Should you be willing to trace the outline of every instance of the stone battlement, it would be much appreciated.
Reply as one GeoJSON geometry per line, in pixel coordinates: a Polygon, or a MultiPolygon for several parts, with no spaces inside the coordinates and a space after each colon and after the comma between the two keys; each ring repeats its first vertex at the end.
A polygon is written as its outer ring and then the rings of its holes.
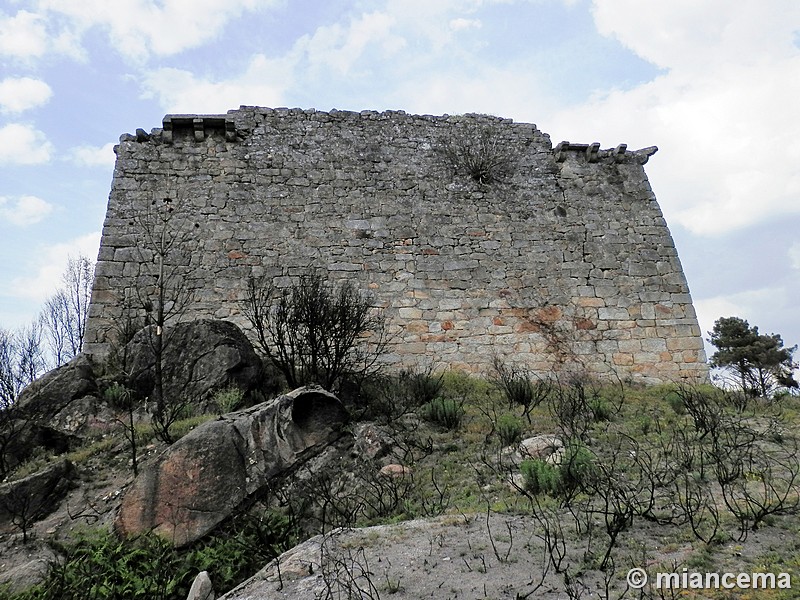
{"type": "Polygon", "coordinates": [[[394,335],[387,361],[395,366],[453,367],[482,372],[496,354],[541,373],[574,361],[598,375],[617,375],[650,382],[707,376],[701,333],[674,245],[643,168],[656,147],[631,151],[623,144],[603,151],[598,144],[552,143],[535,125],[482,115],[447,116],[410,115],[400,111],[323,111],[242,106],[223,115],[166,115],[161,128],[122,135],[97,265],[85,352],[106,354],[125,299],[141,286],[145,272],[137,223],[149,207],[169,201],[177,223],[191,223],[192,236],[182,239],[176,261],[193,296],[185,318],[227,318],[247,329],[240,305],[250,275],[270,277],[280,287],[312,266],[326,270],[333,281],[349,280],[371,295],[388,317],[394,335]],[[474,163],[483,157],[494,171],[477,175],[474,163]]]}

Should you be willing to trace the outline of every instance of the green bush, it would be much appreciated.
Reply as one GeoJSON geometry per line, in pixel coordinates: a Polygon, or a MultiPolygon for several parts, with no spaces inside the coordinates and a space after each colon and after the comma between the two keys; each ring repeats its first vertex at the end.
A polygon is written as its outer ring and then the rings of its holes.
{"type": "Polygon", "coordinates": [[[681,397],[678,393],[674,391],[669,391],[665,397],[666,400],[672,410],[678,415],[685,415],[687,411],[683,401],[681,397]]]}
{"type": "Polygon", "coordinates": [[[229,386],[216,392],[213,397],[213,401],[216,405],[220,414],[225,414],[234,411],[241,403],[243,398],[243,394],[242,390],[234,386],[229,386]]]}
{"type": "Polygon", "coordinates": [[[125,407],[130,400],[132,391],[125,386],[117,382],[112,382],[108,387],[103,390],[102,394],[105,401],[114,407],[125,407]]]}
{"type": "Polygon", "coordinates": [[[432,401],[440,395],[444,382],[444,372],[437,375],[433,373],[432,368],[422,372],[410,371],[403,371],[400,375],[400,381],[403,383],[410,400],[414,406],[421,406],[432,401]]]}
{"type": "Polygon", "coordinates": [[[444,398],[438,397],[433,400],[422,407],[422,415],[424,419],[437,424],[449,430],[457,429],[460,425],[465,412],[462,403],[450,398],[444,398]]]}
{"type": "Polygon", "coordinates": [[[493,125],[487,125],[477,130],[461,131],[442,141],[438,150],[448,164],[454,174],[466,175],[479,184],[486,185],[505,181],[510,178],[514,171],[515,159],[513,153],[509,152],[498,128],[493,125]]]}
{"type": "Polygon", "coordinates": [[[252,574],[295,542],[292,529],[284,516],[274,513],[267,513],[261,517],[247,516],[238,519],[224,531],[185,550],[176,549],[167,541],[152,532],[133,539],[120,539],[107,530],[91,530],[80,534],[70,543],[60,548],[61,559],[53,565],[46,581],[19,594],[11,595],[0,590],[0,600],[185,600],[196,573],[208,570],[216,591],[228,590],[252,574]]]}
{"type": "Polygon", "coordinates": [[[508,446],[515,444],[521,440],[524,426],[522,419],[512,414],[504,414],[499,416],[495,426],[503,446],[508,446]]]}
{"type": "Polygon", "coordinates": [[[613,415],[613,407],[607,400],[599,396],[597,396],[588,400],[588,406],[592,413],[593,419],[595,422],[610,421],[613,415]]]}
{"type": "Polygon", "coordinates": [[[511,406],[519,405],[523,407],[523,415],[531,423],[530,412],[547,398],[553,389],[550,382],[544,379],[536,377],[532,378],[527,370],[505,364],[500,357],[495,356],[493,360],[493,371],[490,380],[503,394],[511,406]]]}
{"type": "Polygon", "coordinates": [[[572,493],[585,485],[594,470],[594,455],[583,445],[579,443],[570,443],[566,447],[559,463],[554,465],[540,459],[524,460],[520,467],[523,475],[525,488],[534,494],[546,494],[554,496],[572,493]]]}
{"type": "Polygon", "coordinates": [[[561,475],[562,488],[566,491],[572,491],[580,488],[585,484],[594,471],[594,455],[586,446],[579,442],[569,442],[566,447],[559,468],[561,475]]]}
{"type": "Polygon", "coordinates": [[[523,477],[524,485],[525,489],[536,495],[541,494],[556,495],[560,494],[562,482],[561,480],[562,476],[559,468],[540,459],[530,459],[522,462],[520,466],[523,477]]]}

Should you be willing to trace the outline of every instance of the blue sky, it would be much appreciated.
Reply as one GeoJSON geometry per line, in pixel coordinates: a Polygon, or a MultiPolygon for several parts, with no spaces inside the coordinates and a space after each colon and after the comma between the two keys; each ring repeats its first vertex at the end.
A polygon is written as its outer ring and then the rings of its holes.
{"type": "Polygon", "coordinates": [[[44,298],[55,289],[69,254],[95,257],[113,170],[113,145],[122,133],[158,127],[167,112],[224,112],[242,104],[328,109],[394,109],[431,114],[483,112],[536,124],[554,140],[661,148],[646,168],[677,245],[704,331],[720,316],[742,316],[765,332],[780,332],[789,346],[800,342],[800,5],[793,0],[377,0],[0,0],[0,326],[15,327],[34,319],[44,298]]]}

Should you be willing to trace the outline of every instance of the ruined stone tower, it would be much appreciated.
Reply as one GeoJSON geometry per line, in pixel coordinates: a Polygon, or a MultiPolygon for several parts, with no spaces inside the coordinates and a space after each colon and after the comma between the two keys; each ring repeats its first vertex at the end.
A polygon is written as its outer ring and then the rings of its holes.
{"type": "Polygon", "coordinates": [[[96,271],[85,352],[106,354],[124,301],[140,283],[143,259],[137,226],[150,207],[168,203],[179,224],[191,224],[190,234],[181,238],[179,266],[193,297],[183,318],[211,317],[231,320],[246,328],[240,305],[249,275],[267,276],[282,286],[312,266],[325,269],[333,280],[351,280],[384,308],[394,334],[387,361],[398,366],[446,366],[479,372],[487,368],[494,354],[541,372],[572,362],[595,373],[652,382],[705,377],[707,370],[700,331],[678,255],[643,168],[655,148],[630,151],[623,145],[605,151],[596,144],[559,143],[556,147],[536,126],[488,116],[420,116],[391,111],[379,113],[243,107],[223,115],[167,115],[161,128],[121,137],[96,271]]]}

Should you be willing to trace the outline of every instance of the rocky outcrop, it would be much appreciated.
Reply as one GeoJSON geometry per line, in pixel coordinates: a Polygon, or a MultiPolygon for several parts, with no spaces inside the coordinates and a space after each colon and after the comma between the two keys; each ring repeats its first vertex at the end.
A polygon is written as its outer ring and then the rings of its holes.
{"type": "MultiPolygon", "coordinates": [[[[397,596],[403,598],[508,598],[514,596],[514,591],[530,591],[531,574],[540,572],[543,543],[531,534],[535,521],[531,516],[483,514],[450,516],[356,529],[336,529],[327,534],[312,537],[269,563],[259,572],[222,596],[217,600],[305,600],[311,598],[380,598],[397,596]],[[496,560],[489,549],[494,543],[503,551],[509,549],[511,560],[496,560]],[[533,550],[518,551],[518,540],[528,540],[533,550]],[[499,532],[508,537],[501,543],[496,539],[499,532]]],[[[547,583],[556,590],[561,575],[553,574],[547,583]]],[[[556,597],[542,593],[531,597],[556,597]]]]}
{"type": "Polygon", "coordinates": [[[69,362],[43,375],[22,391],[18,399],[19,406],[28,417],[40,422],[51,423],[57,419],[58,415],[69,408],[71,403],[85,397],[98,394],[93,362],[84,355],[79,355],[69,362]]]}
{"type": "Polygon", "coordinates": [[[43,582],[46,579],[50,569],[50,560],[43,558],[35,558],[27,562],[0,573],[0,589],[10,594],[15,594],[23,592],[33,586],[43,582]]]}
{"type": "Polygon", "coordinates": [[[171,446],[153,463],[145,467],[126,492],[116,522],[116,531],[127,536],[154,530],[177,545],[183,545],[199,539],[220,523],[244,508],[262,493],[271,480],[294,469],[343,435],[343,427],[348,419],[347,412],[336,397],[320,388],[302,388],[248,409],[228,414],[202,425],[171,446]]]}
{"type": "Polygon", "coordinates": [[[68,363],[46,373],[23,390],[8,417],[2,424],[2,435],[5,439],[4,458],[9,469],[26,460],[35,450],[40,449],[57,454],[62,454],[79,445],[81,435],[106,427],[113,419],[104,403],[100,400],[93,362],[86,355],[78,355],[68,363]]]}
{"type": "Polygon", "coordinates": [[[14,481],[0,485],[0,528],[6,529],[12,526],[25,532],[34,522],[44,517],[56,509],[71,487],[75,472],[73,465],[66,460],[50,466],[30,476],[14,481]]]}
{"type": "MultiPolygon", "coordinates": [[[[214,392],[228,386],[234,386],[246,393],[258,388],[262,382],[263,372],[262,362],[241,329],[231,322],[215,320],[200,320],[177,324],[164,330],[165,345],[163,359],[164,394],[166,398],[182,399],[196,404],[209,401],[214,392]]],[[[153,373],[154,355],[150,337],[153,330],[146,328],[138,332],[126,349],[131,371],[134,375],[133,386],[144,398],[153,392],[153,373]]]]}

